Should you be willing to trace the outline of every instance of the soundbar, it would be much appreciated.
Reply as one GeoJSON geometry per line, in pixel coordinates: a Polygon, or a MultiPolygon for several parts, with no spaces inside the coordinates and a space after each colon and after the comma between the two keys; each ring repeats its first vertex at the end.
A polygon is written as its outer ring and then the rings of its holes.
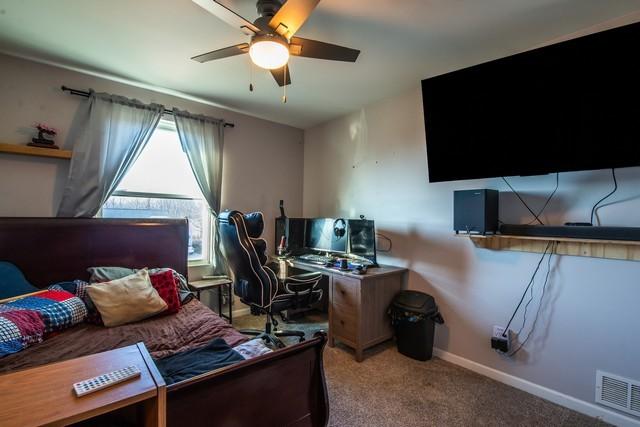
{"type": "Polygon", "coordinates": [[[556,237],[585,239],[606,240],[640,241],[640,227],[623,227],[601,226],[568,226],[534,225],[503,224],[500,227],[500,233],[504,235],[510,235],[540,237],[556,237]]]}

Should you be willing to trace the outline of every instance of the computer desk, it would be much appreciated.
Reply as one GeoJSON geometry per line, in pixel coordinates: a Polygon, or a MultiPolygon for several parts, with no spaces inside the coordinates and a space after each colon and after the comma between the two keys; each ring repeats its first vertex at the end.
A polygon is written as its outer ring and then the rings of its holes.
{"type": "Polygon", "coordinates": [[[302,262],[292,259],[288,259],[289,265],[301,270],[321,272],[329,278],[329,320],[328,345],[333,348],[336,340],[355,350],[355,361],[362,362],[364,350],[392,338],[393,332],[387,313],[387,309],[393,298],[403,287],[407,280],[407,269],[393,266],[382,266],[369,268],[366,274],[360,275],[325,266],[302,262]]]}

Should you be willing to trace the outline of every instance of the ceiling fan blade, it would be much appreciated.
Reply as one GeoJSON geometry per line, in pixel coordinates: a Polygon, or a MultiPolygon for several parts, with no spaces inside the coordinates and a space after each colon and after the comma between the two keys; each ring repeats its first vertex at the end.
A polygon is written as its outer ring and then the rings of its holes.
{"type": "Polygon", "coordinates": [[[237,45],[224,48],[216,50],[206,53],[192,57],[191,59],[196,61],[202,63],[214,60],[238,55],[248,53],[249,49],[249,43],[243,43],[237,45]]]}
{"type": "Polygon", "coordinates": [[[239,29],[248,35],[253,35],[261,31],[254,24],[244,18],[225,6],[214,0],[191,0],[196,4],[215,16],[232,26],[239,29]]]}
{"type": "Polygon", "coordinates": [[[290,52],[292,55],[312,58],[350,62],[355,62],[360,54],[359,50],[314,40],[297,37],[292,37],[290,44],[290,52]]]}
{"type": "Polygon", "coordinates": [[[320,0],[287,0],[269,22],[269,26],[282,36],[290,39],[304,23],[318,4],[320,0]]]}
{"type": "Polygon", "coordinates": [[[283,67],[278,69],[274,69],[270,70],[271,73],[274,78],[280,87],[284,86],[285,70],[286,68],[286,85],[290,85],[291,83],[290,75],[290,71],[287,64],[283,67]]]}

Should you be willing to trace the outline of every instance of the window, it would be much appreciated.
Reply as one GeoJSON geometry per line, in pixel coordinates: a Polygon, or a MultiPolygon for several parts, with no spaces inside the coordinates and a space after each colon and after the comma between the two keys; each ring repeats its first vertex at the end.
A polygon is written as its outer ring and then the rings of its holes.
{"type": "Polygon", "coordinates": [[[211,217],[208,206],[197,184],[186,155],[183,151],[173,122],[163,120],[155,130],[146,147],[124,177],[116,190],[102,207],[102,218],[187,218],[189,222],[189,240],[188,253],[190,264],[210,263],[211,235],[211,217]]]}

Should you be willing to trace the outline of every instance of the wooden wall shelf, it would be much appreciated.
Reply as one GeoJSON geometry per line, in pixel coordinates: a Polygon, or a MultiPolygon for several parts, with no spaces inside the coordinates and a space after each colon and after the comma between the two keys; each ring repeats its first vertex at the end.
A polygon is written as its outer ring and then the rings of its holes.
{"type": "Polygon", "coordinates": [[[59,149],[54,149],[34,147],[18,144],[12,144],[0,143],[0,152],[5,153],[34,156],[65,159],[71,159],[72,155],[72,151],[59,149]]]}
{"type": "Polygon", "coordinates": [[[476,247],[494,250],[502,250],[526,252],[543,253],[549,242],[557,242],[556,254],[565,255],[611,259],[640,261],[640,241],[603,240],[570,238],[505,235],[478,235],[458,234],[457,236],[471,239],[476,247]]]}

